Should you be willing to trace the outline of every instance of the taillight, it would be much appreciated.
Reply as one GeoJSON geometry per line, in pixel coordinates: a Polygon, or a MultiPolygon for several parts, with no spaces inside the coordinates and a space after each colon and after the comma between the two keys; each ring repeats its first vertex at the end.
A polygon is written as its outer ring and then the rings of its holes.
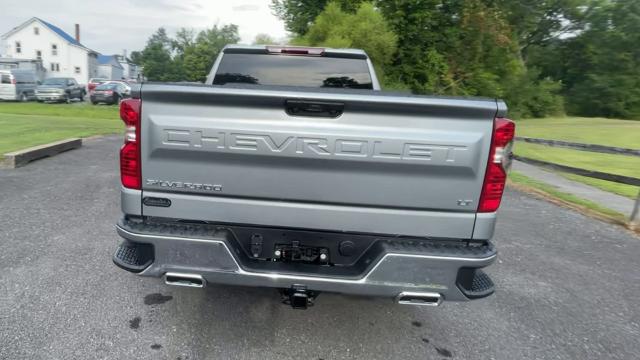
{"type": "Polygon", "coordinates": [[[266,48],[269,53],[276,54],[304,55],[312,55],[319,56],[324,54],[324,48],[313,48],[301,47],[279,46],[267,46],[266,48]]]}
{"type": "Polygon", "coordinates": [[[515,123],[509,119],[503,118],[495,118],[492,139],[487,168],[481,194],[478,208],[478,212],[495,212],[499,208],[505,186],[507,175],[507,171],[510,166],[512,155],[512,147],[515,134],[515,123]]]}
{"type": "Polygon", "coordinates": [[[17,83],[15,78],[12,77],[11,80],[11,84],[15,85],[17,83]]]}
{"type": "Polygon", "coordinates": [[[120,116],[126,126],[124,144],[121,148],[120,153],[120,169],[122,185],[127,188],[134,189],[141,189],[141,174],[140,151],[140,121],[141,99],[124,99],[120,105],[120,116]]]}

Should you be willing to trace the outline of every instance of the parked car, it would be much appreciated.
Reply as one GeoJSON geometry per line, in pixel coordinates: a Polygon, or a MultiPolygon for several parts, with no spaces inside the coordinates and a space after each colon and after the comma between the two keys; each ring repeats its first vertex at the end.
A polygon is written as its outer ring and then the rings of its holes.
{"type": "Polygon", "coordinates": [[[125,89],[125,93],[128,95],[130,95],[131,91],[131,85],[128,81],[124,80],[109,80],[105,82],[102,84],[113,83],[118,83],[124,85],[125,89]]]}
{"type": "Polygon", "coordinates": [[[94,91],[95,87],[109,80],[106,79],[104,78],[90,78],[87,87],[89,94],[90,94],[94,91]]]}
{"type": "Polygon", "coordinates": [[[97,86],[94,91],[90,95],[90,99],[92,104],[104,103],[109,104],[118,104],[122,99],[130,97],[130,88],[121,82],[107,82],[97,86]]]}
{"type": "Polygon", "coordinates": [[[142,276],[162,277],[167,285],[199,287],[218,283],[279,288],[287,304],[304,309],[320,291],[387,297],[400,304],[438,306],[443,300],[464,301],[486,297],[494,293],[494,284],[482,269],[495,261],[497,254],[492,239],[510,162],[515,124],[506,118],[507,106],[500,99],[406,95],[382,91],[369,57],[363,50],[235,45],[224,47],[204,84],[143,83],[120,105],[120,115],[127,129],[120,155],[122,217],[117,225],[117,233],[125,239],[112,257],[116,265],[142,276]]]}
{"type": "Polygon", "coordinates": [[[9,69],[5,70],[0,70],[0,100],[12,100],[25,101],[35,99],[35,90],[38,85],[37,82],[37,76],[33,70],[19,69],[9,69]]]}
{"type": "Polygon", "coordinates": [[[44,80],[41,85],[36,88],[36,97],[38,102],[48,101],[63,102],[69,102],[73,99],[79,99],[80,101],[84,100],[84,96],[86,95],[86,90],[84,86],[78,84],[74,78],[68,78],[62,77],[60,78],[49,78],[44,80]]]}

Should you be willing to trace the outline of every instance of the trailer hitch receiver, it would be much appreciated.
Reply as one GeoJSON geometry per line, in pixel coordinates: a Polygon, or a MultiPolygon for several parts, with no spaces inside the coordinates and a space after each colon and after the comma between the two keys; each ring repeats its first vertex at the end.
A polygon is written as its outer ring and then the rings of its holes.
{"type": "Polygon", "coordinates": [[[283,303],[290,306],[295,309],[299,309],[303,310],[309,307],[314,305],[315,298],[317,297],[319,293],[315,291],[308,290],[305,285],[294,285],[290,288],[286,289],[280,289],[280,293],[282,298],[283,303]]]}

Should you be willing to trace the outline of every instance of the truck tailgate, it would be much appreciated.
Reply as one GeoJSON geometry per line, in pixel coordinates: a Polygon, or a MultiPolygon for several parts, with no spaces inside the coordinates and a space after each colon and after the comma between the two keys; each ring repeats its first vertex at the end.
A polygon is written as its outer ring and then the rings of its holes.
{"type": "Polygon", "coordinates": [[[138,95],[142,100],[141,145],[143,196],[163,197],[173,201],[169,207],[143,205],[143,215],[213,221],[365,232],[426,236],[455,236],[468,239],[472,233],[491,140],[493,120],[498,111],[498,102],[492,100],[414,96],[362,91],[327,91],[316,89],[143,84],[138,95]],[[325,115],[323,109],[340,109],[325,115]]]}

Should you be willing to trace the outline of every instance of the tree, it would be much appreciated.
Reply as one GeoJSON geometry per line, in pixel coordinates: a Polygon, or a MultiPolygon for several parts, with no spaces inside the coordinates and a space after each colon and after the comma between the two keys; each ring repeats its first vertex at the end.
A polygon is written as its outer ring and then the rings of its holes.
{"type": "MultiPolygon", "coordinates": [[[[271,8],[277,16],[285,22],[286,29],[295,35],[300,36],[305,35],[309,28],[316,18],[326,7],[330,0],[272,0],[271,8]]],[[[339,5],[341,9],[350,12],[354,12],[364,0],[333,0],[339,5]]]]}
{"type": "Polygon", "coordinates": [[[233,24],[221,26],[215,25],[210,29],[203,30],[196,36],[194,44],[185,48],[184,57],[184,68],[186,80],[191,81],[204,81],[219,53],[225,45],[239,42],[238,26],[233,24]]]}
{"type": "Polygon", "coordinates": [[[175,37],[170,41],[173,54],[173,58],[172,60],[176,75],[179,80],[187,80],[188,76],[184,63],[185,57],[185,53],[195,46],[195,33],[193,29],[182,28],[177,31],[175,37]]]}
{"type": "Polygon", "coordinates": [[[330,2],[322,12],[317,17],[304,36],[294,39],[294,43],[315,46],[340,47],[351,47],[364,49],[367,53],[376,67],[381,70],[383,66],[390,63],[396,50],[397,37],[391,30],[380,12],[370,3],[361,3],[355,13],[348,13],[342,10],[338,2],[330,2]]]}
{"type": "Polygon", "coordinates": [[[257,34],[253,42],[254,45],[266,45],[275,44],[277,43],[275,39],[269,35],[268,34],[260,33],[261,34],[257,34]]]}
{"type": "Polygon", "coordinates": [[[141,58],[144,69],[145,77],[152,81],[176,81],[180,79],[176,68],[174,65],[171,52],[171,42],[164,28],[159,28],[149,39],[145,48],[142,52],[141,58]]]}
{"type": "Polygon", "coordinates": [[[442,2],[438,0],[391,0],[379,2],[379,7],[393,30],[398,36],[398,50],[387,72],[389,80],[395,83],[404,84],[414,92],[419,94],[452,92],[456,84],[450,75],[450,67],[446,55],[450,48],[449,44],[456,34],[454,26],[455,20],[453,14],[459,17],[461,10],[460,1],[442,2]]]}
{"type": "Polygon", "coordinates": [[[217,56],[224,46],[231,43],[237,43],[240,39],[237,25],[227,25],[220,27],[216,25],[209,29],[203,30],[196,35],[192,29],[181,28],[173,39],[168,36],[164,28],[159,28],[149,39],[145,48],[137,59],[144,67],[145,77],[152,81],[204,81],[217,56]]]}
{"type": "Polygon", "coordinates": [[[597,1],[587,0],[554,0],[542,1],[520,0],[496,0],[495,4],[503,13],[505,18],[512,27],[514,31],[524,58],[526,58],[527,50],[532,46],[545,46],[555,39],[577,32],[583,28],[585,18],[592,11],[597,1]]]}
{"type": "Polygon", "coordinates": [[[180,57],[184,56],[186,49],[195,45],[194,39],[195,37],[195,33],[193,29],[182,28],[177,31],[175,38],[171,40],[171,45],[172,49],[176,52],[176,56],[180,57]]]}
{"type": "Polygon", "coordinates": [[[161,27],[153,34],[152,34],[147,43],[149,46],[149,44],[153,44],[160,45],[167,49],[171,48],[171,40],[168,36],[165,29],[161,27]]]}
{"type": "Polygon", "coordinates": [[[132,51],[130,54],[130,60],[135,64],[142,64],[142,53],[139,51],[132,51]]]}
{"type": "Polygon", "coordinates": [[[640,1],[606,1],[594,9],[587,18],[586,30],[574,37],[563,42],[559,47],[559,53],[563,59],[558,76],[564,83],[568,109],[571,113],[588,116],[599,116],[629,118],[640,118],[640,47],[640,1]]]}
{"type": "Polygon", "coordinates": [[[276,14],[285,21],[287,29],[299,35],[293,42],[336,47],[363,47],[376,61],[376,70],[384,72],[383,83],[384,88],[407,89],[419,94],[477,95],[506,98],[513,114],[529,116],[561,111],[563,102],[557,95],[561,83],[550,79],[536,69],[529,70],[523,60],[521,38],[541,45],[570,23],[566,19],[575,19],[580,12],[568,6],[592,0],[552,0],[543,4],[528,0],[378,0],[369,4],[370,8],[382,15],[386,29],[395,34],[397,44],[388,48],[375,40],[377,24],[360,29],[361,22],[348,18],[360,8],[361,1],[337,1],[330,3],[318,0],[274,0],[272,6],[276,14]],[[512,24],[526,16],[525,24],[512,24]],[[536,10],[528,14],[525,8],[529,5],[536,10]],[[361,42],[353,41],[352,37],[363,38],[361,42]],[[344,30],[339,24],[348,24],[344,30]]]}

